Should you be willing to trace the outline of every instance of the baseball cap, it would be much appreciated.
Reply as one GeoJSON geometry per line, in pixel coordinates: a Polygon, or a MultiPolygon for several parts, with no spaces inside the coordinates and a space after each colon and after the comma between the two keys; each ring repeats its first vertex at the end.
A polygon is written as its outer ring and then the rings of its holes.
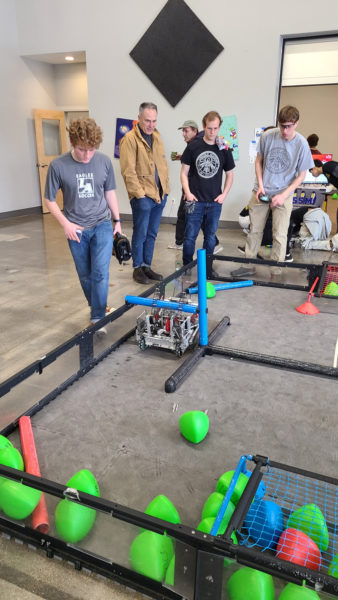
{"type": "Polygon", "coordinates": [[[180,129],[182,129],[186,127],[190,127],[194,128],[198,130],[198,126],[196,122],[192,120],[186,120],[181,127],[177,128],[180,129]]]}

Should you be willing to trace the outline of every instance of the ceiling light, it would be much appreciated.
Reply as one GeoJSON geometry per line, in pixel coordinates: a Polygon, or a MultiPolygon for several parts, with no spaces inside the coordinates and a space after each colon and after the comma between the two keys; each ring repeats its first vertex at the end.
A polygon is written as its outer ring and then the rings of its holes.
{"type": "Polygon", "coordinates": [[[66,56],[65,59],[67,61],[74,61],[74,57],[72,56],[66,56]]]}

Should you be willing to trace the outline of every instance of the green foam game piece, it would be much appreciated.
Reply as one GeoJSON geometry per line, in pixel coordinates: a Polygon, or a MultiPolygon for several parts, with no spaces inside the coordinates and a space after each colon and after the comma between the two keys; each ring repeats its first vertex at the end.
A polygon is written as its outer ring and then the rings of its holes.
{"type": "Polygon", "coordinates": [[[181,523],[180,518],[178,512],[172,502],[164,495],[158,495],[150,502],[145,511],[145,513],[154,517],[165,520],[174,524],[181,523]]]}
{"type": "MultiPolygon", "coordinates": [[[[215,521],[215,517],[209,517],[202,519],[197,528],[198,531],[209,534],[212,528],[215,521]]],[[[219,527],[217,535],[223,535],[225,532],[230,519],[231,515],[227,518],[224,516],[219,527]]],[[[237,545],[238,541],[236,536],[234,532],[231,535],[232,542],[237,545]]]]}
{"type": "Polygon", "coordinates": [[[275,590],[272,576],[268,574],[249,567],[242,567],[231,576],[227,583],[228,600],[275,600],[275,590]]]}
{"type": "MultiPolygon", "coordinates": [[[[38,503],[42,492],[29,487],[19,482],[0,476],[0,507],[7,516],[19,520],[24,519],[32,513],[38,503]]],[[[22,471],[24,471],[24,461],[19,451],[5,438],[2,436],[1,442],[3,445],[0,451],[0,464],[22,471]]]]}
{"type": "Polygon", "coordinates": [[[0,507],[5,514],[11,518],[21,520],[27,518],[33,511],[36,507],[41,497],[41,491],[30,487],[10,479],[5,479],[0,486],[0,507]]]}
{"type": "Polygon", "coordinates": [[[324,290],[324,294],[327,295],[334,296],[338,296],[338,285],[333,281],[331,281],[331,282],[327,284],[324,290]]]}
{"type": "MultiPolygon", "coordinates": [[[[61,538],[70,543],[76,543],[83,539],[90,531],[94,524],[96,516],[96,511],[92,508],[75,503],[67,499],[60,501],[56,508],[55,515],[55,523],[56,529],[61,538]]],[[[65,484],[70,488],[74,488],[81,492],[89,494],[99,498],[100,490],[97,482],[93,474],[87,469],[82,469],[74,474],[65,484]]]]}
{"type": "Polygon", "coordinates": [[[166,584],[170,586],[174,586],[175,565],[175,554],[174,554],[171,559],[165,576],[165,584],[166,584]]]}
{"type": "Polygon", "coordinates": [[[335,193],[332,195],[332,199],[338,199],[338,194],[336,193],[335,193]]]}
{"type": "Polygon", "coordinates": [[[319,595],[313,590],[300,585],[294,584],[292,583],[288,583],[283,590],[280,596],[279,595],[279,600],[320,600],[319,595]]]}
{"type": "MultiPolygon", "coordinates": [[[[210,517],[216,517],[218,513],[222,503],[224,499],[223,495],[217,492],[213,492],[207,499],[203,507],[202,512],[202,519],[210,517]]],[[[229,521],[235,509],[235,505],[230,501],[229,502],[225,512],[223,519],[225,518],[229,521]]]]}
{"type": "Polygon", "coordinates": [[[131,544],[129,557],[133,569],[137,572],[161,583],[166,576],[168,568],[174,554],[173,542],[169,537],[146,530],[138,535],[131,544]]]}
{"type": "Polygon", "coordinates": [[[13,447],[12,443],[4,436],[0,435],[0,450],[7,447],[13,447]]]}
{"type": "Polygon", "coordinates": [[[20,453],[17,449],[12,446],[5,446],[0,451],[0,464],[8,466],[18,470],[24,471],[24,462],[22,457],[20,453]]]}
{"type": "Polygon", "coordinates": [[[82,469],[74,474],[68,481],[66,485],[69,487],[74,488],[81,492],[93,495],[93,496],[100,497],[100,491],[99,486],[93,474],[87,469],[82,469]]]}
{"type": "Polygon", "coordinates": [[[338,553],[333,559],[329,565],[328,574],[333,577],[338,578],[338,553]]]}
{"type": "Polygon", "coordinates": [[[288,519],[286,528],[291,528],[298,529],[310,537],[317,545],[321,551],[326,551],[329,544],[329,535],[327,525],[324,517],[318,506],[314,504],[306,504],[292,513],[288,519]]]}
{"type": "Polygon", "coordinates": [[[96,510],[78,504],[66,499],[60,501],[56,508],[55,515],[55,523],[56,529],[61,538],[70,543],[76,543],[83,539],[90,531],[95,521],[96,515],[96,510]]]}
{"type": "Polygon", "coordinates": [[[189,441],[196,444],[201,442],[207,434],[209,429],[209,418],[204,412],[200,411],[190,411],[185,413],[180,417],[179,424],[180,430],[183,436],[189,441]]]}
{"type": "MultiPolygon", "coordinates": [[[[211,530],[215,520],[215,517],[207,517],[202,519],[197,528],[198,531],[209,534],[211,530]]],[[[225,532],[227,525],[227,523],[222,520],[217,535],[223,535],[225,532]]]]}
{"type": "MultiPolygon", "coordinates": [[[[11,445],[3,446],[0,450],[0,464],[22,471],[24,471],[24,462],[22,457],[19,451],[11,445]]],[[[6,477],[0,476],[0,485],[8,480],[6,477]]]]}
{"type": "MultiPolygon", "coordinates": [[[[231,498],[231,502],[236,505],[238,502],[248,482],[248,477],[244,473],[240,473],[233,492],[231,498]]],[[[224,495],[225,495],[230,485],[234,473],[233,469],[223,474],[219,479],[216,486],[216,491],[224,495]]]]}
{"type": "Polygon", "coordinates": [[[206,287],[206,291],[207,299],[211,299],[211,298],[215,297],[216,293],[215,287],[214,286],[211,282],[207,282],[206,287]]]}

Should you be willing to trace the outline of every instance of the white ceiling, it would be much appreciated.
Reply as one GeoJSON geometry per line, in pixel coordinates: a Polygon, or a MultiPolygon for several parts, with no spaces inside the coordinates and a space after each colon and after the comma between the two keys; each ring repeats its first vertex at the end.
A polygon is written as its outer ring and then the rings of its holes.
{"type": "Polygon", "coordinates": [[[29,55],[25,55],[25,58],[33,59],[34,60],[51,64],[65,64],[86,63],[86,51],[66,51],[68,52],[51,53],[45,54],[29,55]],[[69,55],[74,57],[74,61],[66,61],[64,57],[69,55]]]}

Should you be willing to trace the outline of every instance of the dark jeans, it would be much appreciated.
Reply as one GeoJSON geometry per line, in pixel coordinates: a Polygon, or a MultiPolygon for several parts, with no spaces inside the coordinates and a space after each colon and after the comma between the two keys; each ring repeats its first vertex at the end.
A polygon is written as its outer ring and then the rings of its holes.
{"type": "MultiPolygon", "coordinates": [[[[186,217],[185,202],[184,195],[182,194],[177,214],[177,218],[175,236],[175,241],[176,245],[182,245],[184,240],[184,235],[186,223],[186,217]]],[[[205,224],[205,219],[204,219],[201,226],[202,231],[204,232],[205,224]]],[[[219,245],[219,240],[216,235],[216,241],[215,245],[219,245]]]]}
{"type": "Polygon", "coordinates": [[[134,269],[141,266],[151,266],[153,255],[155,242],[157,235],[163,210],[167,199],[167,194],[160,203],[157,203],[149,197],[145,197],[138,199],[134,197],[131,201],[131,205],[133,217],[132,251],[133,265],[134,269]]]}
{"type": "Polygon", "coordinates": [[[184,240],[183,245],[183,264],[186,265],[192,261],[195,249],[195,242],[204,220],[204,240],[203,247],[206,251],[207,254],[213,254],[216,242],[216,238],[215,234],[217,229],[220,216],[221,215],[222,205],[216,202],[194,202],[194,209],[192,213],[186,213],[186,223],[184,240]]]}
{"type": "Polygon", "coordinates": [[[106,220],[96,226],[82,231],[80,242],[69,240],[68,241],[82,288],[91,310],[91,320],[95,321],[104,317],[106,313],[107,299],[109,287],[109,267],[112,254],[113,238],[113,230],[111,220],[106,220]]]}

